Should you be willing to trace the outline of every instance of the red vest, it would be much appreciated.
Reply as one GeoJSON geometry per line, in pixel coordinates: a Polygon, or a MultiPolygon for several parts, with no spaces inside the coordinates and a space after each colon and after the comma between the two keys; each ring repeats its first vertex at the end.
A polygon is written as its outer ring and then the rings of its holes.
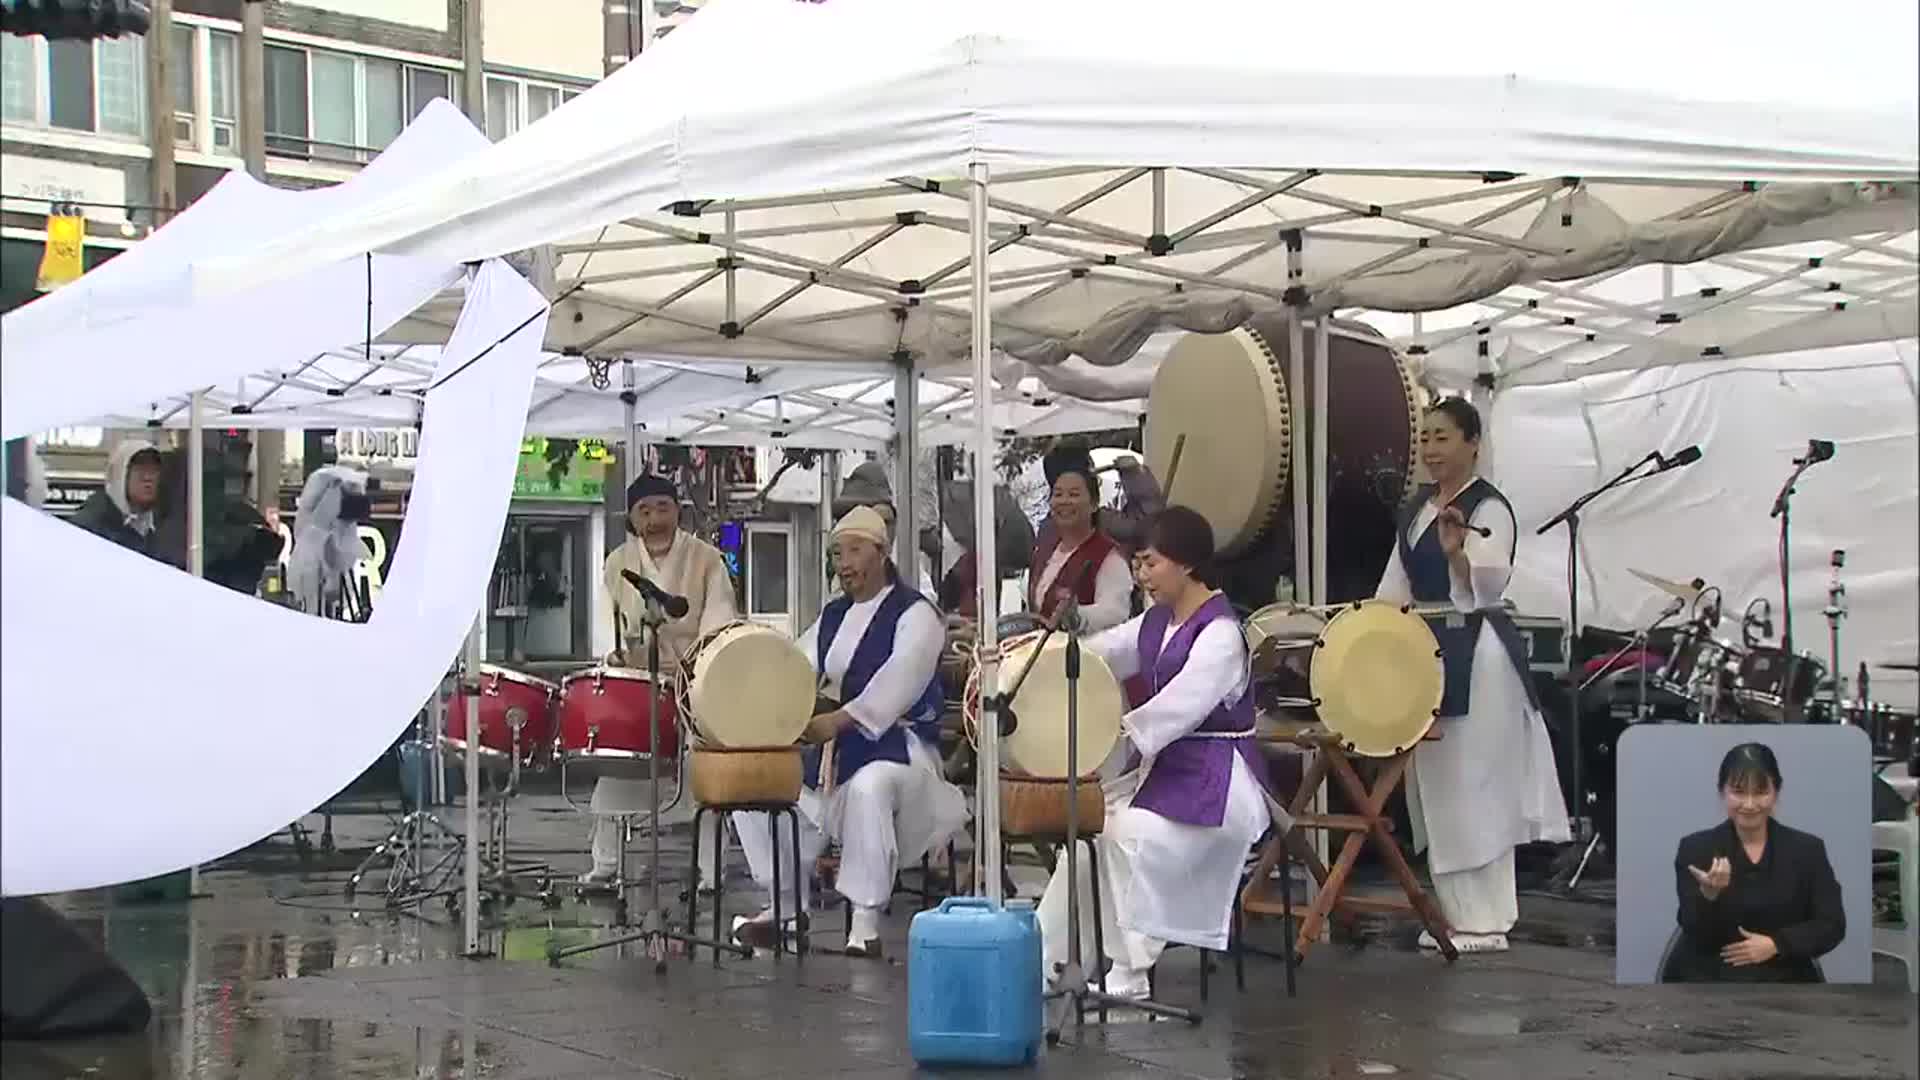
{"type": "Polygon", "coordinates": [[[1054,590],[1077,581],[1077,601],[1082,604],[1093,604],[1096,592],[1096,580],[1100,566],[1115,549],[1113,542],[1105,533],[1097,530],[1067,558],[1060,571],[1049,584],[1047,596],[1041,597],[1036,594],[1043,573],[1058,545],[1058,534],[1048,529],[1036,546],[1030,567],[1029,610],[1044,619],[1052,616],[1056,601],[1054,590]]]}

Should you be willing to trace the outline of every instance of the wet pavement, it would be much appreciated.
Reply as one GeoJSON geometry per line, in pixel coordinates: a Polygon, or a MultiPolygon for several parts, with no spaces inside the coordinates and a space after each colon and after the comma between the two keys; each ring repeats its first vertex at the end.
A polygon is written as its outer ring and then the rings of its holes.
{"type": "MultiPolygon", "coordinates": [[[[332,1079],[393,1077],[570,1080],[634,1077],[856,1079],[913,1074],[906,1042],[906,968],[897,960],[859,961],[819,951],[804,960],[672,958],[664,975],[633,945],[547,964],[547,946],[603,939],[610,909],[563,891],[553,909],[530,897],[499,908],[481,960],[461,958],[458,916],[437,898],[408,913],[385,912],[375,875],[350,904],[340,888],[357,858],[319,856],[303,871],[282,839],[236,857],[202,876],[203,900],[131,905],[101,894],[63,898],[60,904],[82,929],[101,938],[153,998],[156,1019],[143,1035],[51,1045],[8,1042],[0,1052],[0,1078],[332,1079]]],[[[1068,1032],[1032,1072],[1046,1077],[1165,1078],[1661,1078],[1743,1080],[1910,1078],[1920,1074],[1920,1028],[1898,967],[1882,960],[1874,988],[1697,988],[1613,986],[1609,908],[1526,897],[1513,952],[1464,958],[1453,967],[1408,949],[1402,932],[1364,948],[1322,944],[1299,973],[1297,998],[1288,999],[1278,963],[1250,956],[1245,992],[1234,989],[1231,969],[1214,969],[1200,1027],[1126,1017],[1068,1032]]],[[[514,820],[525,857],[548,860],[561,875],[585,869],[583,824],[550,797],[533,797],[514,820]]],[[[1178,1005],[1200,1005],[1199,965],[1192,950],[1172,949],[1160,967],[1160,996],[1178,1005]]],[[[387,817],[356,814],[336,819],[336,841],[357,856],[386,832],[387,817]]],[[[888,957],[903,957],[906,919],[917,900],[901,895],[889,927],[888,957]]],[[[663,839],[670,871],[685,868],[686,830],[678,826],[663,839]]],[[[817,913],[815,943],[832,948],[841,917],[833,910],[817,913]]],[[[736,851],[728,878],[744,909],[747,891],[736,851]]],[[[1255,923],[1249,937],[1272,944],[1276,929],[1255,923]]]]}

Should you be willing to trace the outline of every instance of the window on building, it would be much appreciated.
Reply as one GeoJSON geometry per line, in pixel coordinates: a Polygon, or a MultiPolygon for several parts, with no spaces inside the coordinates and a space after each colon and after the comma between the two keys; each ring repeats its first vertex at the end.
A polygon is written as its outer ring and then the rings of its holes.
{"type": "Polygon", "coordinates": [[[497,141],[513,134],[523,127],[540,119],[577,94],[554,85],[543,84],[505,76],[487,76],[487,93],[486,126],[489,137],[497,141]]]}
{"type": "Polygon", "coordinates": [[[33,123],[38,113],[38,99],[33,40],[26,37],[12,34],[0,34],[0,119],[16,123],[33,123]]]}
{"type": "Polygon", "coordinates": [[[238,44],[236,35],[221,31],[209,31],[208,82],[210,106],[211,147],[216,152],[237,152],[237,52],[238,44]]]}
{"type": "Polygon", "coordinates": [[[393,61],[367,59],[363,61],[365,84],[366,143],[371,147],[384,148],[394,140],[405,125],[407,118],[401,65],[393,61]]]}
{"type": "Polygon", "coordinates": [[[190,148],[196,143],[195,119],[197,114],[195,95],[196,80],[197,30],[189,25],[175,25],[171,31],[171,54],[169,60],[169,76],[172,83],[172,106],[174,114],[174,132],[176,143],[190,148]]]}
{"type": "Polygon", "coordinates": [[[537,121],[557,108],[560,102],[560,91],[556,88],[529,84],[526,89],[526,119],[529,124],[537,121]]]}
{"type": "Polygon", "coordinates": [[[307,51],[302,49],[268,46],[264,48],[265,132],[269,151],[303,157],[308,155],[309,119],[307,51]]]}
{"type": "Polygon", "coordinates": [[[93,43],[97,48],[99,132],[142,137],[147,131],[147,114],[145,96],[144,39],[130,35],[115,39],[101,39],[93,43]]]}
{"type": "Polygon", "coordinates": [[[340,54],[314,51],[309,56],[311,76],[310,97],[314,156],[318,157],[354,159],[358,150],[359,97],[356,91],[356,59],[340,54]]]}
{"type": "Polygon", "coordinates": [[[438,98],[454,101],[451,73],[443,70],[415,67],[406,68],[408,92],[407,110],[406,115],[409,122],[420,114],[431,100],[438,98]]]}
{"type": "Polygon", "coordinates": [[[486,81],[486,99],[485,119],[488,136],[495,141],[502,140],[520,128],[520,100],[521,84],[514,80],[489,77],[486,81]]]}
{"type": "Polygon", "coordinates": [[[48,41],[49,75],[48,119],[51,126],[81,131],[95,131],[95,105],[94,48],[91,42],[72,40],[48,41]]]}

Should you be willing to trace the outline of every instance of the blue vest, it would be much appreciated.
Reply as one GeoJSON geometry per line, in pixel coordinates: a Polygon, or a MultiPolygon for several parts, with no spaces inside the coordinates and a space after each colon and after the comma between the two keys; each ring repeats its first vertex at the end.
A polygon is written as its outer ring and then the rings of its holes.
{"type": "MultiPolygon", "coordinates": [[[[907,726],[895,724],[880,739],[871,739],[864,730],[850,730],[839,735],[834,742],[835,786],[844,785],[860,768],[875,760],[909,764],[907,727],[932,747],[938,748],[944,697],[937,672],[906,715],[907,726]]],[[[840,699],[843,703],[857,698],[892,654],[898,622],[918,603],[930,603],[920,593],[897,582],[884,597],[854,651],[840,685],[840,699]]],[[[822,612],[816,640],[816,670],[824,673],[833,642],[853,602],[844,594],[828,604],[822,612]]],[[[819,784],[821,749],[817,745],[805,752],[804,775],[809,788],[819,784]]]]}
{"type": "MultiPolygon", "coordinates": [[[[1449,717],[1465,715],[1470,708],[1471,673],[1474,655],[1482,624],[1491,624],[1515,668],[1532,707],[1539,707],[1529,670],[1525,640],[1503,608],[1493,608],[1464,615],[1434,615],[1425,617],[1441,648],[1445,673],[1445,689],[1439,715],[1449,717]]],[[[1396,536],[1399,556],[1415,602],[1421,605],[1450,605],[1452,601],[1451,569],[1439,540],[1437,516],[1412,544],[1407,538],[1411,525],[1435,490],[1423,485],[1401,509],[1396,536]]],[[[1506,498],[1488,481],[1478,478],[1453,499],[1451,504],[1469,522],[1480,503],[1492,498],[1513,513],[1506,498]]],[[[1516,549],[1510,548],[1510,563],[1516,549]]]]}

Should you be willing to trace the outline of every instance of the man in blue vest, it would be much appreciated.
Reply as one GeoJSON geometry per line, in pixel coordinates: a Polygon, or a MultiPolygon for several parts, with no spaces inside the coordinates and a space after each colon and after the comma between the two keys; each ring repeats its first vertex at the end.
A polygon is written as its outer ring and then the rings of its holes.
{"type": "MultiPolygon", "coordinates": [[[[829,836],[841,845],[838,890],[853,905],[846,950],[850,956],[880,956],[879,913],[890,897],[898,866],[914,862],[965,824],[967,812],[963,793],[943,777],[937,752],[942,695],[936,672],[944,641],[944,622],[928,598],[903,583],[888,555],[889,531],[884,518],[869,506],[850,510],[835,527],[832,539],[840,591],[799,641],[820,676],[821,695],[841,705],[815,717],[807,732],[806,787],[800,798],[802,867],[790,867],[791,838],[779,839],[782,881],[807,880],[807,871],[829,836]]],[[[735,825],[757,882],[770,890],[773,865],[765,814],[735,814],[735,825]]],[[[735,933],[749,942],[773,937],[770,912],[736,922],[735,933]]]]}

